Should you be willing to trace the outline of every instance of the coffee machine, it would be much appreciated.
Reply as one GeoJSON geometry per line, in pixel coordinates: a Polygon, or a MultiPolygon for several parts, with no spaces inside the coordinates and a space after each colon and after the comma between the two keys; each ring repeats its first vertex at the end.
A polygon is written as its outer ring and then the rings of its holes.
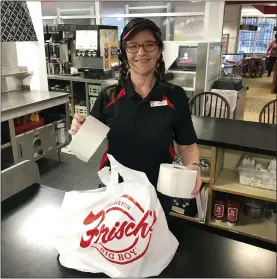
{"type": "Polygon", "coordinates": [[[73,41],[75,37],[76,25],[70,24],[60,24],[58,25],[54,25],[50,26],[46,25],[44,29],[45,49],[47,69],[47,74],[52,74],[63,75],[70,74],[70,70],[72,61],[71,52],[73,44],[73,41]]]}

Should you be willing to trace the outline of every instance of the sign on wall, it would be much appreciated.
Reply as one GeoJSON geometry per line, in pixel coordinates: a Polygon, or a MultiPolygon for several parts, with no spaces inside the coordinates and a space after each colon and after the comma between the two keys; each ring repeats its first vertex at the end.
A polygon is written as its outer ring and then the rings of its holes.
{"type": "Polygon", "coordinates": [[[26,1],[1,1],[1,41],[4,42],[28,41],[37,41],[37,38],[33,24],[29,11],[26,1]]]}

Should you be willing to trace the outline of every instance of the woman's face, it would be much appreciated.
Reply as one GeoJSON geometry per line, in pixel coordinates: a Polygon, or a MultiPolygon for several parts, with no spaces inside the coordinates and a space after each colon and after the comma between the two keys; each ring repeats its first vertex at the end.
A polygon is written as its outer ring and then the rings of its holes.
{"type": "Polygon", "coordinates": [[[141,75],[148,75],[154,72],[156,67],[157,62],[161,54],[161,50],[156,44],[156,40],[153,35],[151,31],[141,31],[132,38],[126,42],[126,52],[128,63],[132,72],[141,75]],[[150,51],[146,51],[141,45],[138,52],[137,53],[138,44],[140,45],[144,44],[144,47],[150,51]]]}

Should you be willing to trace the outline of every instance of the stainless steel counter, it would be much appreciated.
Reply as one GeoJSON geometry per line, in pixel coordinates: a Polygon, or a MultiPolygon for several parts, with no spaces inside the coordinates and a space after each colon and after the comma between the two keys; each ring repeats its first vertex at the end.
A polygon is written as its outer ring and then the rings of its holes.
{"type": "Polygon", "coordinates": [[[67,103],[69,102],[69,94],[67,93],[54,92],[42,91],[12,91],[14,92],[2,93],[1,98],[1,122],[11,119],[22,116],[27,114],[45,109],[67,103]]]}
{"type": "Polygon", "coordinates": [[[97,79],[91,79],[83,78],[78,76],[64,75],[48,75],[48,79],[57,80],[63,80],[79,82],[96,83],[108,85],[116,84],[117,82],[117,80],[115,79],[105,79],[101,80],[97,79]]]}

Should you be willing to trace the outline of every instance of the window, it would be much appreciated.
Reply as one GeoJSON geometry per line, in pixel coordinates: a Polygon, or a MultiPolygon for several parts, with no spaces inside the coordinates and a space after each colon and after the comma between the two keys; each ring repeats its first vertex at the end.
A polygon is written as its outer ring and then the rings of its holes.
{"type": "Polygon", "coordinates": [[[204,16],[189,16],[187,17],[179,17],[173,18],[175,24],[174,33],[174,40],[177,41],[202,41],[203,37],[204,23],[204,16]]]}
{"type": "Polygon", "coordinates": [[[240,30],[239,35],[239,51],[246,53],[265,53],[267,48],[270,43],[274,38],[274,33],[273,29],[276,24],[276,18],[264,17],[243,17],[241,24],[250,24],[258,26],[258,31],[250,31],[240,30]]]}

